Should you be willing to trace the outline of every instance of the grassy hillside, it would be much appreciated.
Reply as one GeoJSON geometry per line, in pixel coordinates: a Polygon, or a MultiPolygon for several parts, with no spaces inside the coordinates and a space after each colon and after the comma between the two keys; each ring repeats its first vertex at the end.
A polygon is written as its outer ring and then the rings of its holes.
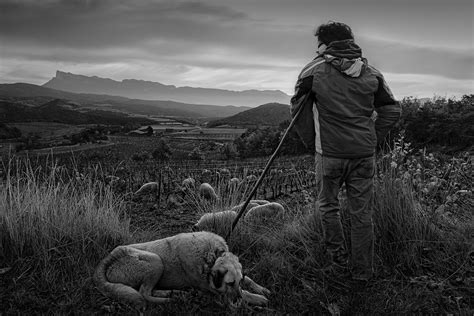
{"type": "Polygon", "coordinates": [[[213,127],[221,125],[242,126],[277,126],[284,121],[290,119],[290,113],[289,106],[285,104],[275,103],[267,103],[252,109],[247,110],[232,116],[222,119],[211,121],[208,125],[209,127],[213,127]]]}
{"type": "Polygon", "coordinates": [[[131,117],[123,113],[99,110],[93,110],[86,112],[79,112],[74,109],[78,106],[66,100],[56,99],[42,105],[35,107],[25,105],[19,102],[0,101],[0,123],[29,122],[53,122],[77,125],[80,124],[94,124],[117,125],[124,125],[128,123],[141,124],[152,124],[154,121],[144,118],[139,118],[131,117]]]}
{"type": "MultiPolygon", "coordinates": [[[[472,182],[472,158],[452,160],[450,166],[440,164],[428,156],[417,162],[414,156],[402,163],[395,157],[378,160],[375,191],[375,279],[366,288],[353,288],[349,279],[323,274],[320,269],[329,262],[325,253],[320,214],[315,207],[315,191],[311,186],[279,200],[285,208],[285,215],[280,219],[238,226],[228,243],[231,251],[238,255],[247,275],[271,291],[269,306],[258,309],[245,305],[235,308],[218,301],[214,295],[193,291],[177,294],[169,304],[150,305],[145,315],[314,315],[348,315],[439,314],[472,315],[474,303],[473,246],[472,195],[466,193],[472,182]],[[411,164],[420,165],[426,176],[419,184],[431,189],[426,191],[412,184],[418,179],[417,174],[410,174],[411,164]],[[432,173],[444,174],[451,169],[451,177],[438,187],[432,188],[432,173]],[[442,193],[439,201],[431,195],[442,193]]],[[[146,180],[139,174],[143,168],[117,170],[118,183],[104,181],[110,173],[102,173],[102,168],[85,171],[47,163],[50,168],[40,168],[29,162],[10,161],[5,172],[4,190],[0,190],[0,308],[6,315],[55,314],[89,314],[136,315],[137,311],[123,300],[106,298],[96,290],[91,278],[97,264],[117,245],[147,241],[188,231],[204,212],[227,209],[239,203],[249,188],[248,184],[241,185],[231,194],[227,194],[225,182],[212,182],[221,199],[212,203],[201,200],[197,191],[189,190],[180,204],[155,195],[132,201],[129,195],[146,180]],[[126,189],[120,189],[122,180],[126,189]]],[[[345,192],[341,192],[342,221],[346,236],[350,235],[351,225],[345,192]]],[[[184,164],[169,168],[174,180],[183,180],[196,163],[187,170],[184,164]]],[[[147,171],[148,175],[164,174],[160,165],[154,164],[147,171]]],[[[283,172],[278,182],[286,187],[290,169],[283,172]]],[[[299,172],[300,180],[311,179],[311,173],[299,172]]],[[[217,221],[210,231],[222,232],[222,227],[217,221]]],[[[260,163],[247,171],[252,174],[260,170],[260,163]]],[[[111,160],[107,157],[102,166],[111,160]]]]}

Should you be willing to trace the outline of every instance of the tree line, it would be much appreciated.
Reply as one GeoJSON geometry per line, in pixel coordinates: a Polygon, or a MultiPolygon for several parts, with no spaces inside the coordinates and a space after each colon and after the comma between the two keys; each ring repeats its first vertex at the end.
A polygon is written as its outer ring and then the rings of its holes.
{"type": "MultiPolygon", "coordinates": [[[[424,148],[452,152],[467,149],[474,145],[474,94],[463,96],[459,99],[436,97],[424,102],[416,98],[410,97],[401,100],[402,117],[384,141],[385,151],[393,146],[394,140],[403,137],[405,142],[410,142],[412,148],[424,148]]],[[[290,121],[286,120],[277,127],[259,128],[250,129],[234,142],[238,156],[243,158],[263,156],[272,154],[279,142],[290,121]]],[[[293,129],[282,146],[281,154],[294,155],[308,152],[293,129]]]]}

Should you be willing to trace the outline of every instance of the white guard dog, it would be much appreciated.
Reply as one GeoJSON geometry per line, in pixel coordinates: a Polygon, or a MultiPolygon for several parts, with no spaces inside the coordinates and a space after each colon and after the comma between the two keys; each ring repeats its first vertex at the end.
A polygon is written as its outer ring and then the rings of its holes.
{"type": "Polygon", "coordinates": [[[266,305],[268,300],[264,295],[269,295],[270,291],[256,283],[242,273],[242,266],[239,262],[238,257],[230,252],[226,243],[222,237],[209,232],[183,233],[162,239],[148,242],[116,247],[109,255],[100,262],[94,274],[94,281],[98,289],[105,295],[112,298],[128,301],[139,308],[145,308],[147,303],[162,303],[169,302],[173,290],[180,290],[188,288],[194,288],[224,296],[233,304],[243,301],[253,305],[266,305]],[[254,294],[242,289],[241,286],[246,286],[258,294],[254,294]]]}

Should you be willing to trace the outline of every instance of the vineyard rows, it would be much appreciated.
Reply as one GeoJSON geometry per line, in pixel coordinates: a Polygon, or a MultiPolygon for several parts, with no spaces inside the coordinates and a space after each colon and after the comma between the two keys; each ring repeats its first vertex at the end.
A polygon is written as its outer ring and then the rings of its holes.
{"type": "MultiPolygon", "coordinates": [[[[262,173],[267,163],[267,158],[260,159],[221,161],[223,160],[193,161],[189,160],[164,162],[152,161],[139,162],[131,160],[122,161],[118,163],[104,162],[99,164],[91,161],[78,164],[74,162],[60,165],[50,161],[35,162],[35,173],[38,177],[53,174],[64,182],[73,177],[79,183],[92,179],[111,186],[115,193],[130,196],[144,184],[150,182],[158,182],[158,192],[149,198],[157,202],[167,198],[171,194],[181,191],[183,179],[192,178],[196,181],[196,188],[202,183],[206,182],[211,184],[220,195],[232,194],[240,199],[245,199],[262,173]],[[230,178],[239,178],[239,185],[230,185],[230,178]]],[[[254,197],[260,199],[271,199],[315,186],[314,157],[309,156],[287,157],[277,158],[268,171],[254,197]]],[[[19,174],[25,173],[26,169],[33,168],[19,161],[10,161],[9,168],[19,174]]],[[[0,179],[7,180],[7,164],[0,164],[0,179]]]]}
{"type": "MultiPolygon", "coordinates": [[[[234,161],[188,161],[164,163],[150,162],[131,162],[126,166],[121,166],[112,170],[107,170],[105,174],[114,175],[120,179],[114,183],[114,188],[124,193],[133,192],[146,182],[157,182],[159,186],[156,199],[160,199],[179,190],[183,180],[190,177],[198,183],[208,182],[218,191],[224,194],[233,194],[237,192],[244,196],[252,189],[254,184],[263,172],[267,160],[259,159],[258,160],[234,161]],[[232,188],[228,181],[232,178],[238,178],[242,182],[237,186],[232,188]]],[[[273,199],[279,196],[315,186],[314,161],[312,156],[304,156],[306,157],[286,158],[276,159],[267,173],[254,198],[273,199]]]]}

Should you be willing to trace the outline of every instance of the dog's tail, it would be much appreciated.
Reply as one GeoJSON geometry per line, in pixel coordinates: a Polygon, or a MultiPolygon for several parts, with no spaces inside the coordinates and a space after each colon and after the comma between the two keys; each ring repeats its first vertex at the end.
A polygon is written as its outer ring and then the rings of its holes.
{"type": "Polygon", "coordinates": [[[141,308],[145,307],[146,303],[144,297],[135,289],[127,285],[120,283],[111,283],[107,277],[107,270],[117,261],[126,256],[130,256],[130,251],[127,247],[119,246],[114,249],[109,255],[100,262],[96,269],[93,277],[95,285],[102,294],[111,298],[122,300],[126,300],[135,305],[136,307],[141,308]]]}

